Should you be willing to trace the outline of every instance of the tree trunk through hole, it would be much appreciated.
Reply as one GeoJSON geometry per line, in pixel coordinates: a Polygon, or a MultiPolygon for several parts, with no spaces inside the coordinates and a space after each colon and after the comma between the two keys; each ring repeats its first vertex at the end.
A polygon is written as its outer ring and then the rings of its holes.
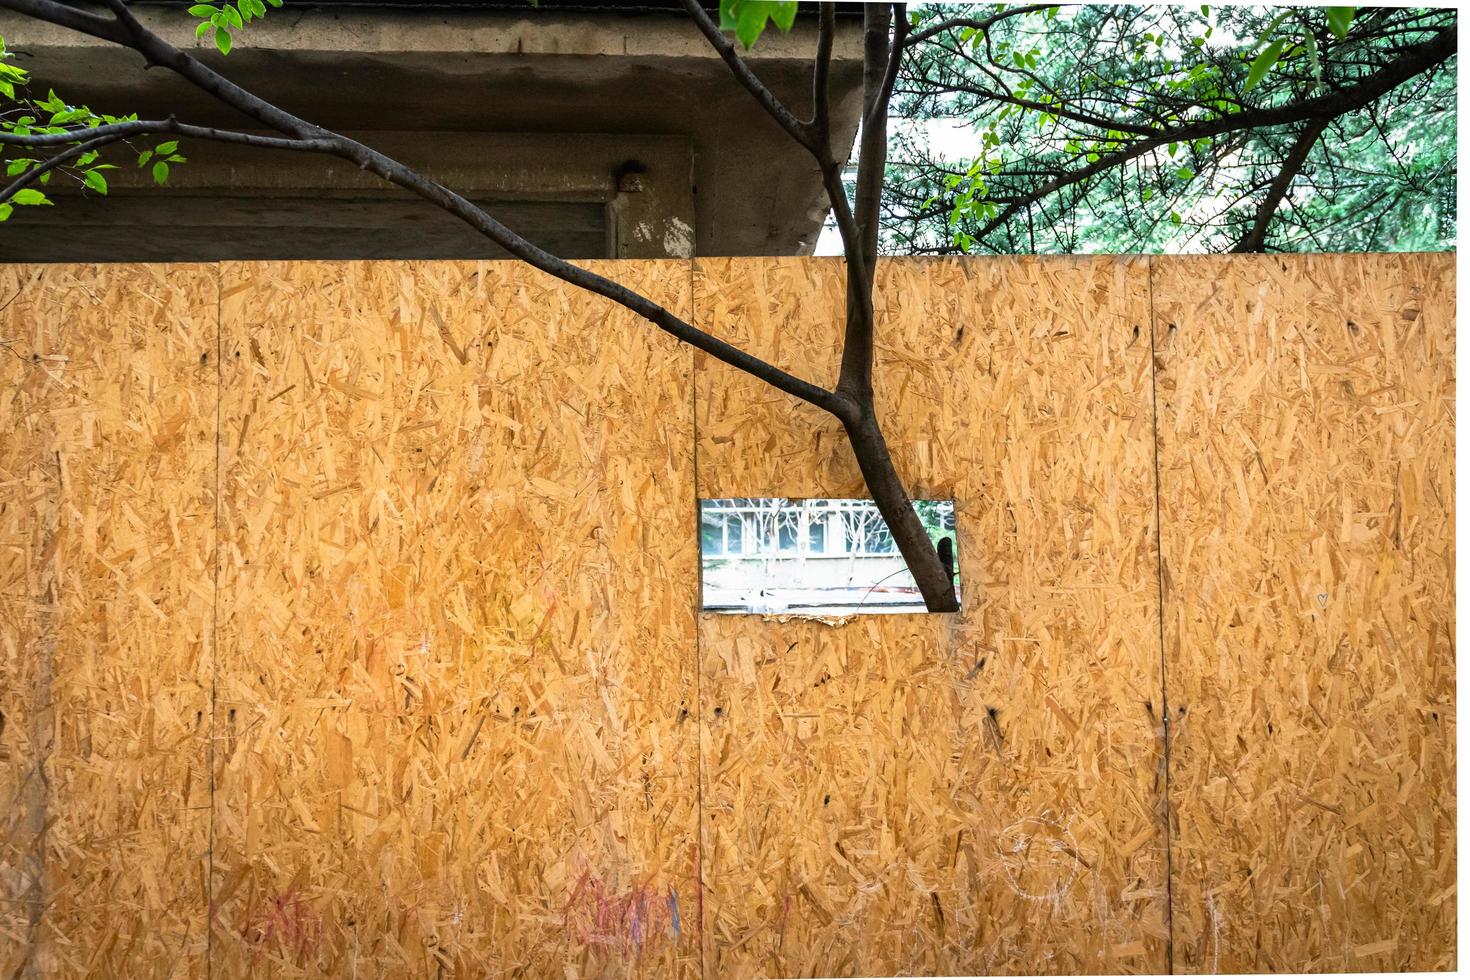
{"type": "Polygon", "coordinates": [[[843,419],[848,438],[868,488],[923,596],[928,611],[932,613],[958,612],[959,606],[952,575],[944,566],[895,468],[872,405],[861,405],[853,420],[843,419]]]}
{"type": "MultiPolygon", "coordinates": [[[[910,25],[905,3],[871,4],[864,11],[864,98],[855,200],[849,201],[842,179],[843,166],[832,141],[829,80],[835,29],[834,6],[819,6],[819,33],[812,80],[813,114],[800,120],[757,78],[698,0],[682,0],[687,12],[739,81],[794,140],[811,152],[820,167],[847,258],[848,307],[840,377],[833,391],[787,372],[690,324],[645,296],[540,249],[447,186],[366,145],[305,120],[251,93],[145,27],[131,11],[129,0],[100,0],[110,17],[56,0],[0,0],[1,7],[138,51],[150,66],[162,66],[271,131],[272,135],[185,124],[176,118],[145,120],[87,116],[83,124],[36,133],[0,121],[0,144],[57,150],[0,190],[0,204],[14,197],[53,170],[132,137],[163,134],[338,157],[413,193],[469,224],[512,255],[561,280],[611,299],[682,341],[831,414],[842,422],[868,487],[931,613],[958,611],[955,588],[894,467],[874,411],[872,377],[874,345],[873,276],[876,259],[889,104],[910,25]]],[[[783,8],[794,16],[794,4],[769,4],[760,20],[783,8]]],[[[230,31],[216,26],[216,44],[230,31]]]]}

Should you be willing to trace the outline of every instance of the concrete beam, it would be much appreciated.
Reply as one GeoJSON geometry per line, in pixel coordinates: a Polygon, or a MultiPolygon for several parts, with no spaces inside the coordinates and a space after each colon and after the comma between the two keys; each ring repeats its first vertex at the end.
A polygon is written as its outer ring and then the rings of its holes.
{"type": "MultiPolygon", "coordinates": [[[[690,20],[681,14],[647,12],[631,15],[614,11],[570,13],[536,9],[528,3],[522,10],[432,9],[288,5],[235,33],[238,52],[253,49],[297,53],[431,55],[566,55],[584,58],[687,58],[718,63],[718,57],[690,20]]],[[[107,45],[86,35],[6,11],[0,13],[0,29],[11,48],[94,49],[107,45]]],[[[134,3],[132,9],[143,24],[176,46],[211,60],[219,58],[209,40],[195,38],[196,19],[184,13],[178,4],[134,3]]],[[[753,64],[811,59],[816,44],[815,22],[802,19],[787,33],[771,28],[744,57],[753,64]]],[[[861,29],[857,21],[843,22],[834,46],[834,61],[862,61],[861,29]]]]}
{"type": "MultiPolygon", "coordinates": [[[[239,33],[238,47],[226,58],[201,47],[198,56],[259,95],[322,125],[345,131],[370,131],[446,180],[496,199],[529,201],[539,188],[576,183],[587,168],[605,168],[625,137],[628,151],[658,156],[649,140],[674,137],[692,159],[678,193],[663,179],[674,166],[663,156],[648,199],[614,205],[620,254],[643,256],[683,239],[667,233],[671,219],[690,225],[697,254],[801,254],[813,248],[827,206],[816,166],[755,104],[683,15],[427,9],[294,8],[289,4],[239,33]],[[645,219],[656,207],[668,207],[662,225],[645,219]],[[499,149],[477,161],[487,139],[499,140],[499,149]],[[529,150],[518,157],[507,148],[519,139],[529,150]]],[[[0,15],[0,32],[41,93],[53,85],[64,98],[102,111],[165,115],[203,124],[254,127],[161,68],[143,72],[139,56],[78,34],[6,13],[0,15]]],[[[219,188],[303,186],[318,179],[321,165],[296,154],[247,160],[237,150],[194,144],[176,177],[183,183],[228,171],[219,188]]],[[[788,35],[769,30],[750,56],[755,69],[799,114],[809,111],[814,25],[804,20],[788,35]]],[[[842,19],[832,76],[839,145],[850,144],[861,100],[860,24],[842,19]]],[[[191,19],[176,6],[138,5],[140,16],[181,45],[195,46],[191,19]]],[[[330,176],[356,188],[363,176],[338,172],[330,176]]]]}
{"type": "MultiPolygon", "coordinates": [[[[105,261],[126,254],[132,260],[169,261],[227,258],[496,258],[505,254],[473,230],[401,190],[334,158],[219,145],[173,170],[168,187],[154,187],[150,173],[125,161],[109,175],[110,196],[104,199],[57,181],[50,190],[55,208],[21,208],[0,232],[0,260],[29,261],[105,261]]],[[[692,152],[686,137],[671,136],[370,132],[352,131],[346,135],[379,148],[466,195],[508,226],[542,247],[571,259],[692,257],[697,219],[691,180],[692,152]],[[636,168],[636,179],[618,176],[636,168]]]]}

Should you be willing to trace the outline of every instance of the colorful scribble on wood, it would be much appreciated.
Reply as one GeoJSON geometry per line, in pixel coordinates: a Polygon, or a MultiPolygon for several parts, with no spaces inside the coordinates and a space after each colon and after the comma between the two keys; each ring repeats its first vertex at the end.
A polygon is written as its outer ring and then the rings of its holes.
{"type": "Polygon", "coordinates": [[[563,922],[567,935],[584,945],[635,957],[647,946],[656,943],[678,943],[683,931],[677,890],[671,886],[656,886],[649,881],[624,887],[619,885],[616,876],[611,881],[585,868],[578,878],[563,911],[563,922]]]}
{"type": "Polygon", "coordinates": [[[261,904],[247,906],[239,932],[242,942],[254,952],[262,954],[283,953],[298,961],[304,960],[316,951],[320,941],[321,923],[319,914],[296,888],[269,898],[261,904]]]}

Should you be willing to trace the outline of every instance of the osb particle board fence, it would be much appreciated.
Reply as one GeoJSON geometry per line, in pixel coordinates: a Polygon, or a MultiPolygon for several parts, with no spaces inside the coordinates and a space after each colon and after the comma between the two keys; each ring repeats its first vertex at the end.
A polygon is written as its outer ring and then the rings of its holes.
{"type": "MultiPolygon", "coordinates": [[[[609,304],[512,263],[227,265],[222,268],[221,561],[214,870],[214,957],[227,975],[249,974],[278,956],[307,973],[483,976],[514,972],[593,974],[628,961],[656,975],[690,971],[698,953],[675,916],[695,918],[696,724],[683,714],[694,705],[693,606],[678,597],[697,576],[694,513],[688,353],[609,304]]],[[[619,272],[673,311],[689,315],[688,264],[646,263],[619,272]]]]}
{"type": "MultiPolygon", "coordinates": [[[[703,774],[707,976],[1031,972],[1163,972],[1167,931],[1161,786],[1155,786],[1162,763],[1149,348],[1146,259],[885,263],[875,300],[884,324],[877,380],[900,468],[915,494],[956,499],[965,609],[958,617],[878,616],[839,629],[720,616],[700,617],[700,656],[706,712],[703,774]]],[[[863,496],[862,482],[838,426],[774,398],[721,364],[699,365],[699,495],[863,496]]],[[[843,310],[842,271],[836,263],[791,259],[702,261],[694,301],[709,322],[761,355],[829,379],[838,369],[830,329],[843,310]]]]}
{"type": "Polygon", "coordinates": [[[209,756],[215,502],[213,476],[218,269],[202,265],[177,267],[0,267],[0,341],[0,579],[0,972],[11,977],[23,963],[38,976],[192,976],[205,970],[210,796],[209,756]]]}
{"type": "MultiPolygon", "coordinates": [[[[650,330],[610,305],[507,262],[0,267],[0,799],[0,970],[45,975],[216,976],[747,975],[1431,968],[1454,966],[1453,265],[1449,256],[1293,258],[896,261],[880,265],[882,412],[914,492],[957,498],[966,610],[957,617],[880,616],[838,626],[697,615],[696,496],[859,494],[862,489],[836,426],[650,330]],[[1175,707],[1165,754],[1164,689],[1175,707]]],[[[793,259],[609,263],[611,271],[704,325],[817,378],[832,376],[842,281],[834,261],[793,259]]]]}
{"type": "Polygon", "coordinates": [[[1174,818],[1174,932],[1176,964],[1197,971],[1454,969],[1455,965],[1454,572],[1454,282],[1451,256],[1305,256],[1296,258],[1176,259],[1154,264],[1167,679],[1173,711],[1170,802],[1174,818]]]}

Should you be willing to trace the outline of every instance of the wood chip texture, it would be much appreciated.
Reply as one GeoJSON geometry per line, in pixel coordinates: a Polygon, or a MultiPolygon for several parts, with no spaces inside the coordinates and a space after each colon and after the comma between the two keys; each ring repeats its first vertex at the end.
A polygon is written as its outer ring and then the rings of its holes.
{"type": "MultiPolygon", "coordinates": [[[[925,974],[1442,970],[1455,969],[1453,256],[903,259],[878,265],[878,411],[912,494],[955,499],[964,596],[961,614],[856,616],[841,624],[699,613],[698,498],[865,495],[851,452],[831,419],[667,338],[622,309],[513,262],[224,263],[215,265],[0,266],[0,976],[30,977],[722,977],[925,974]]],[[[594,267],[787,369],[826,384],[836,379],[844,298],[841,262],[821,258],[603,262],[594,267]]]]}
{"type": "Polygon", "coordinates": [[[1201,972],[1443,970],[1455,968],[1454,427],[1454,267],[1450,256],[1265,256],[1156,260],[1153,273],[1158,375],[1166,673],[1173,716],[1170,801],[1174,822],[1174,932],[1176,964],[1201,972]]]}

